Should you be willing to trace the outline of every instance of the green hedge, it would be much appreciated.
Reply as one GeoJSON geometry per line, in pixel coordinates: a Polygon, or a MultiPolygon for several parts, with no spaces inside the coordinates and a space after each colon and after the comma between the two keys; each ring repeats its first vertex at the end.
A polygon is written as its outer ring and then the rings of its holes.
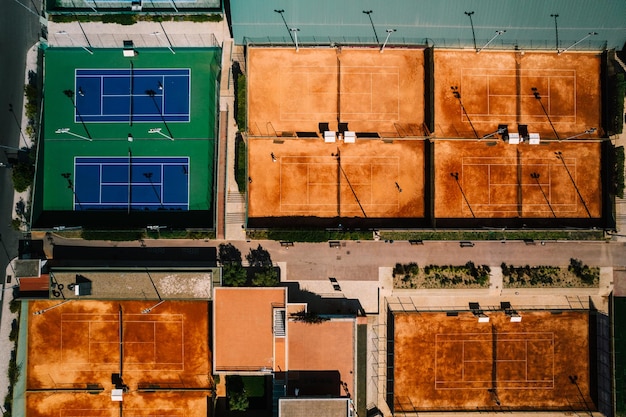
{"type": "Polygon", "coordinates": [[[236,98],[237,102],[236,109],[236,117],[238,126],[240,131],[244,131],[247,129],[246,110],[246,78],[243,73],[239,73],[237,77],[236,86],[236,98]]]}
{"type": "Polygon", "coordinates": [[[625,179],[624,178],[624,159],[625,161],[624,146],[619,147],[615,148],[615,166],[614,179],[615,193],[618,198],[624,198],[625,179]]]}
{"type": "Polygon", "coordinates": [[[123,25],[132,25],[140,21],[152,21],[156,22],[169,21],[213,22],[219,22],[223,20],[222,14],[204,14],[180,16],[162,15],[114,14],[92,15],[62,14],[52,14],[48,16],[50,21],[61,23],[76,22],[92,22],[115,23],[123,25]]]}
{"type": "Polygon", "coordinates": [[[242,193],[246,192],[247,186],[248,181],[246,177],[246,160],[247,154],[246,145],[243,139],[239,133],[236,137],[235,144],[236,159],[235,162],[235,178],[239,188],[239,191],[242,193]]]}
{"type": "Polygon", "coordinates": [[[609,127],[608,125],[609,132],[606,132],[610,135],[617,134],[621,134],[623,130],[624,105],[624,101],[626,93],[626,81],[623,73],[618,73],[614,76],[609,78],[609,89],[608,87],[609,95],[608,102],[609,100],[609,127]]]}

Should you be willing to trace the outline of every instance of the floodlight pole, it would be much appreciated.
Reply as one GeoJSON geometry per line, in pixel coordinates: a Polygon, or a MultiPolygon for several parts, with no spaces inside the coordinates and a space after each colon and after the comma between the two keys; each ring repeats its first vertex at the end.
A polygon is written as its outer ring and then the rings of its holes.
{"type": "Polygon", "coordinates": [[[148,133],[153,134],[155,133],[160,135],[172,141],[174,141],[174,138],[162,133],[161,128],[152,128],[150,129],[149,129],[148,133]]]}
{"type": "Polygon", "coordinates": [[[386,30],[387,34],[386,38],[383,44],[380,49],[380,53],[384,53],[383,52],[391,34],[392,33],[398,31],[395,29],[388,29],[386,30]]]}
{"type": "Polygon", "coordinates": [[[564,140],[574,139],[584,135],[587,135],[595,133],[598,130],[595,128],[590,128],[581,133],[565,138],[564,140]]]}
{"type": "Polygon", "coordinates": [[[495,34],[486,44],[476,51],[477,55],[479,53],[489,45],[499,36],[505,33],[507,31],[505,30],[497,30],[495,33],[495,34]]]}
{"type": "Polygon", "coordinates": [[[496,134],[500,134],[504,133],[505,129],[503,128],[499,128],[501,129],[497,129],[496,131],[482,137],[481,139],[486,139],[495,136],[496,134]]]}
{"type": "Polygon", "coordinates": [[[459,102],[463,112],[465,115],[475,135],[476,139],[479,139],[479,135],[478,135],[464,106],[462,102],[460,93],[458,91],[458,87],[456,86],[451,86],[451,89],[455,98],[457,98],[459,102]]]}
{"type": "Polygon", "coordinates": [[[294,35],[295,41],[294,39],[296,51],[297,53],[299,50],[298,40],[297,36],[297,32],[301,30],[298,28],[290,28],[290,33],[291,31],[294,35]]]}
{"type": "Polygon", "coordinates": [[[574,47],[588,38],[592,36],[594,36],[598,34],[597,32],[589,32],[588,34],[567,48],[564,49],[557,52],[559,55],[566,52],[570,49],[574,47]]]}
{"type": "Polygon", "coordinates": [[[40,315],[46,313],[46,312],[58,307],[59,307],[71,301],[73,301],[73,299],[67,299],[58,304],[55,305],[44,309],[33,312],[33,315],[40,315]]]}
{"type": "Polygon", "coordinates": [[[467,11],[463,13],[469,17],[472,31],[473,39],[474,49],[477,50],[475,33],[474,29],[472,16],[474,13],[474,11],[468,12],[467,11]]]}
{"type": "MultiPolygon", "coordinates": [[[[157,31],[151,33],[152,36],[156,36],[159,40],[159,44],[161,44],[160,40],[160,36],[158,36],[162,33],[157,31]]],[[[170,43],[168,42],[167,48],[169,49],[172,54],[175,54],[175,52],[172,48],[170,43]]],[[[169,41],[169,38],[168,39],[169,41]]]]}
{"type": "Polygon", "coordinates": [[[371,10],[363,10],[363,13],[368,15],[372,28],[374,32],[375,38],[377,45],[380,45],[379,38],[378,38],[374,23],[373,22],[371,15],[374,12],[371,10]]]}
{"type": "Polygon", "coordinates": [[[145,309],[141,311],[142,314],[146,314],[150,313],[153,309],[157,307],[166,301],[167,300],[162,300],[160,301],[154,305],[145,309]]]}
{"type": "Polygon", "coordinates": [[[540,93],[539,93],[537,88],[535,87],[531,87],[534,96],[539,102],[544,113],[547,118],[554,133],[556,137],[556,139],[560,141],[559,135],[558,134],[550,118],[548,113],[545,108],[541,99],[540,93]]]}
{"type": "Polygon", "coordinates": [[[550,16],[554,18],[555,28],[556,41],[556,45],[555,50],[556,48],[557,53],[559,53],[559,45],[558,26],[557,19],[559,16],[559,14],[551,14],[550,16]]]}
{"type": "Polygon", "coordinates": [[[71,132],[69,128],[60,128],[54,131],[57,134],[67,134],[76,137],[80,138],[87,141],[93,141],[93,139],[87,137],[71,132]]]}

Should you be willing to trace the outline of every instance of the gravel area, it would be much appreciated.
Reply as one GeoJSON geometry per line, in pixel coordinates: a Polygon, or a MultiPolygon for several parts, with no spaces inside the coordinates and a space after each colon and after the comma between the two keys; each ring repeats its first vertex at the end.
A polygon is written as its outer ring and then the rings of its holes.
{"type": "Polygon", "coordinates": [[[213,275],[212,271],[175,272],[167,271],[111,271],[107,272],[101,271],[67,271],[52,273],[53,290],[59,291],[59,298],[118,299],[136,299],[140,300],[163,299],[210,299],[212,292],[212,281],[213,275]],[[78,275],[90,280],[92,284],[91,294],[85,295],[76,295],[72,284],[76,284],[78,275]]]}

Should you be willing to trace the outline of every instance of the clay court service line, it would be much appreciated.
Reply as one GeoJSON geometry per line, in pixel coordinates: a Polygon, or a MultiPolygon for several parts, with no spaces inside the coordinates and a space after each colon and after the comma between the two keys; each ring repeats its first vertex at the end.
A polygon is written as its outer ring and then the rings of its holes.
{"type": "MultiPolygon", "coordinates": [[[[518,94],[491,94],[490,90],[491,84],[491,77],[506,77],[513,78],[520,81],[524,78],[542,78],[547,79],[547,91],[541,93],[541,97],[548,100],[548,113],[552,116],[563,118],[574,118],[566,123],[576,123],[577,117],[576,83],[577,79],[577,70],[547,69],[523,69],[519,72],[530,72],[530,75],[518,75],[510,70],[503,69],[499,70],[488,68],[461,68],[461,85],[467,84],[471,85],[469,79],[473,77],[477,78],[480,77],[487,78],[487,92],[486,97],[487,109],[487,113],[482,113],[468,112],[470,116],[483,117],[491,116],[496,117],[525,116],[539,116],[542,114],[501,114],[491,113],[490,102],[490,97],[518,97],[518,94]],[[552,78],[562,79],[567,78],[572,78],[573,111],[573,115],[552,115],[552,100],[550,99],[551,83],[552,78]],[[540,75],[543,71],[555,74],[540,75]],[[471,73],[474,71],[479,71],[476,73],[471,73]],[[572,75],[563,75],[568,73],[572,75]]],[[[519,97],[525,97],[530,98],[534,97],[531,92],[526,94],[520,94],[519,97]]],[[[500,122],[496,119],[485,119],[481,122],[500,122]]],[[[461,122],[463,122],[464,115],[460,114],[461,122]]]]}
{"type": "MultiPolygon", "coordinates": [[[[486,187],[490,190],[500,187],[517,187],[520,185],[516,182],[510,183],[491,183],[491,166],[508,166],[512,165],[501,161],[507,158],[487,157],[463,157],[462,161],[461,172],[464,173],[465,167],[476,166],[488,166],[486,187]],[[469,162],[466,160],[475,161],[485,160],[487,163],[473,162],[469,162]]],[[[538,167],[548,167],[548,181],[540,184],[548,188],[548,194],[551,206],[560,208],[559,213],[572,213],[577,211],[578,207],[578,201],[574,195],[572,203],[556,203],[552,201],[552,191],[554,187],[552,186],[553,172],[552,167],[560,168],[560,165],[552,162],[547,158],[540,158],[548,161],[544,163],[522,164],[521,167],[529,168],[538,167]]],[[[491,198],[491,192],[488,192],[488,203],[473,203],[472,207],[476,211],[502,214],[515,210],[490,210],[484,207],[492,205],[491,198]]],[[[571,157],[567,160],[568,166],[573,166],[574,177],[576,178],[577,158],[571,157]]],[[[524,207],[541,206],[544,204],[538,204],[524,203],[524,207]]],[[[536,188],[536,184],[529,183],[523,184],[523,188],[529,187],[536,188]]],[[[464,212],[466,206],[463,201],[460,201],[461,207],[461,212],[464,212]]],[[[502,204],[492,203],[497,206],[507,205],[502,204]]],[[[516,205],[512,203],[508,205],[516,205]]]]}
{"type": "MultiPolygon", "coordinates": [[[[307,169],[306,180],[306,201],[307,205],[312,207],[329,205],[329,203],[315,203],[310,201],[310,196],[309,187],[313,185],[331,186],[335,187],[339,184],[335,182],[316,182],[312,179],[310,170],[312,165],[335,165],[335,161],[325,162],[313,162],[310,160],[318,158],[322,160],[330,158],[325,155],[314,155],[302,156],[298,155],[290,156],[292,155],[279,158],[279,188],[278,192],[279,198],[280,211],[293,212],[294,210],[288,207],[294,205],[299,207],[300,203],[283,203],[282,188],[282,169],[283,165],[306,165],[307,169]],[[285,159],[294,160],[302,159],[302,162],[284,162],[285,159]]],[[[351,177],[350,181],[353,186],[368,186],[370,195],[370,203],[364,203],[365,206],[372,207],[384,207],[395,206],[398,210],[400,206],[398,195],[395,203],[379,202],[374,203],[374,186],[373,176],[374,166],[389,166],[392,170],[395,166],[396,178],[399,178],[400,166],[399,156],[369,157],[369,162],[361,162],[365,156],[342,156],[342,162],[344,162],[344,166],[357,165],[369,165],[369,178],[361,177],[355,183],[351,177]],[[345,163],[346,158],[357,161],[345,163]]],[[[300,210],[305,212],[308,210],[300,210]]]]}
{"type": "MultiPolygon", "coordinates": [[[[512,332],[498,334],[498,342],[522,342],[525,346],[523,359],[495,359],[495,364],[502,363],[508,363],[525,362],[525,380],[501,379],[497,379],[496,383],[519,383],[523,382],[532,383],[551,383],[550,387],[543,386],[531,387],[523,387],[519,386],[511,387],[504,387],[500,386],[499,389],[553,389],[555,386],[555,337],[554,332],[512,332]],[[540,379],[528,379],[528,346],[529,342],[549,342],[551,347],[552,376],[552,380],[540,379]],[[506,335],[542,335],[545,337],[539,338],[507,338],[506,335]]],[[[435,335],[435,364],[434,368],[435,372],[435,390],[456,390],[483,389],[483,387],[479,388],[457,387],[442,387],[437,384],[455,383],[486,383],[485,387],[493,382],[491,379],[477,380],[465,380],[465,363],[490,363],[494,360],[489,358],[489,356],[484,356],[488,359],[465,360],[465,343],[489,342],[491,338],[491,334],[479,333],[440,333],[435,335]],[[461,342],[461,381],[445,380],[438,380],[438,372],[437,368],[438,348],[441,343],[461,342]],[[446,338],[449,336],[455,336],[451,339],[439,341],[440,336],[446,338]],[[475,338],[470,338],[457,339],[456,336],[468,337],[473,335],[475,338]]]]}
{"type": "MultiPolygon", "coordinates": [[[[73,359],[69,362],[77,364],[110,364],[107,362],[100,362],[91,360],[91,344],[118,344],[117,340],[109,342],[100,342],[92,341],[92,324],[109,323],[120,324],[118,320],[91,320],[86,317],[95,317],[92,313],[64,313],[61,315],[84,316],[87,318],[78,320],[64,319],[62,316],[61,323],[61,358],[64,358],[63,335],[63,324],[67,323],[71,327],[73,323],[88,323],[88,332],[87,345],[89,362],[77,362],[73,359]]],[[[123,343],[144,344],[153,343],[153,348],[154,357],[156,360],[156,323],[180,323],[181,327],[181,362],[151,362],[156,364],[173,365],[181,365],[179,371],[184,371],[184,317],[180,314],[168,315],[164,317],[178,317],[178,320],[174,319],[158,320],[125,320],[124,323],[153,323],[153,342],[125,342],[123,343]]],[[[133,371],[171,371],[174,369],[143,369],[139,370],[133,369],[133,371]]],[[[144,364],[147,362],[127,362],[127,364],[144,364]]],[[[119,333],[119,324],[116,330],[119,333]]],[[[73,368],[74,371],[82,369],[73,368]]],[[[137,316],[135,313],[130,316],[137,316]]],[[[107,316],[106,314],[98,317],[107,316]]],[[[111,316],[115,316],[112,314],[107,314],[111,316]]]]}

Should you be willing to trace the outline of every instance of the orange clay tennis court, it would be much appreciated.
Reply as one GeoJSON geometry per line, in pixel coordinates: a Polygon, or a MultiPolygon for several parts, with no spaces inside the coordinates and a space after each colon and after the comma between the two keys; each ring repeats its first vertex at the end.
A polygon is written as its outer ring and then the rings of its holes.
{"type": "Polygon", "coordinates": [[[434,142],[435,164],[435,216],[441,218],[600,218],[602,191],[600,174],[601,143],[550,142],[538,146],[525,144],[513,145],[500,141],[469,141],[442,140],[434,142]]]}
{"type": "Polygon", "coordinates": [[[422,136],[422,126],[424,119],[424,90],[423,49],[388,49],[382,55],[377,49],[331,48],[301,49],[298,53],[292,48],[252,48],[248,49],[247,71],[248,75],[248,127],[250,135],[261,136],[276,136],[286,132],[319,132],[319,123],[329,123],[329,130],[338,131],[338,122],[348,123],[348,130],[358,132],[380,132],[382,136],[422,136]]]}
{"type": "Polygon", "coordinates": [[[81,416],[104,417],[118,417],[123,406],[123,416],[144,417],[205,417],[208,412],[207,408],[209,392],[165,392],[153,393],[131,392],[124,394],[124,399],[122,403],[112,401],[110,390],[94,394],[82,392],[26,392],[27,416],[32,417],[40,417],[59,416],[68,417],[81,416]]]}
{"type": "Polygon", "coordinates": [[[354,143],[327,143],[318,139],[291,139],[276,141],[271,139],[249,138],[249,217],[294,216],[397,218],[424,217],[424,143],[420,140],[396,140],[392,144],[377,140],[358,140],[354,143]]]}
{"type": "Polygon", "coordinates": [[[521,312],[522,322],[510,322],[510,317],[503,312],[488,312],[490,323],[479,323],[471,312],[461,313],[457,316],[449,316],[445,313],[403,312],[394,313],[394,411],[463,410],[474,410],[483,408],[508,410],[583,409],[593,405],[590,395],[589,367],[588,312],[567,311],[556,315],[546,312],[521,312]]]}
{"type": "Polygon", "coordinates": [[[141,385],[154,385],[184,388],[206,388],[210,386],[210,353],[208,345],[208,306],[207,302],[165,301],[145,314],[141,312],[155,305],[154,301],[94,301],[74,300],[63,303],[59,301],[36,301],[29,304],[30,314],[28,324],[28,352],[27,389],[83,388],[88,384],[98,384],[108,390],[112,389],[111,374],[122,373],[124,382],[132,390],[141,385]],[[120,345],[120,328],[123,341],[120,345]],[[32,314],[43,310],[44,314],[32,314]]]}
{"type": "MultiPolygon", "coordinates": [[[[436,50],[434,54],[435,68],[435,109],[436,121],[435,132],[438,137],[475,137],[470,121],[480,138],[496,131],[499,124],[507,124],[509,131],[517,132],[517,124],[527,125],[529,132],[539,133],[542,138],[557,139],[550,124],[550,120],[560,139],[579,134],[593,127],[600,128],[601,122],[600,55],[587,53],[564,54],[548,53],[500,52],[448,51],[436,50]],[[458,99],[454,96],[452,87],[456,87],[465,110],[465,115],[458,99]],[[540,99],[535,97],[535,91],[540,99]]],[[[596,138],[601,132],[591,135],[596,138]]]]}

